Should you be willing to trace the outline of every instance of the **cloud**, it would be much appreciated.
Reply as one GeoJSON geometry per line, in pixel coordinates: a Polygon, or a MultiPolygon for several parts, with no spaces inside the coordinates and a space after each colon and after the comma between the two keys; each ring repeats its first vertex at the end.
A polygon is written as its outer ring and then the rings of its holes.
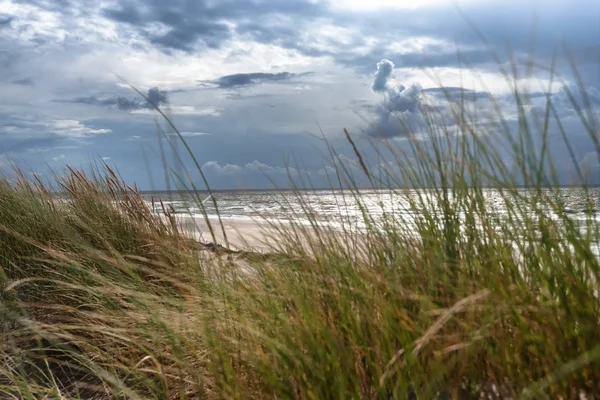
{"type": "MultiPolygon", "coordinates": [[[[169,112],[174,115],[197,116],[212,116],[217,117],[221,115],[222,110],[214,107],[206,107],[184,106],[169,106],[169,112]]],[[[139,114],[154,114],[154,108],[141,108],[132,111],[132,113],[139,114]]]]}
{"type": "Polygon", "coordinates": [[[214,14],[219,11],[217,6],[212,10],[203,0],[182,2],[177,7],[173,7],[169,4],[157,1],[136,2],[132,1],[123,3],[116,8],[106,8],[103,15],[117,22],[129,24],[150,42],[167,50],[176,50],[191,52],[199,46],[213,48],[219,48],[222,42],[231,36],[230,26],[222,21],[214,14]],[[152,25],[161,27],[163,29],[152,29],[152,25]]]}
{"type": "Polygon", "coordinates": [[[222,165],[215,161],[206,162],[202,167],[204,170],[223,175],[236,175],[252,173],[258,173],[263,176],[275,176],[286,177],[289,175],[294,176],[298,176],[298,169],[291,167],[272,166],[257,160],[255,160],[242,166],[233,164],[226,164],[222,165]]]}
{"type": "Polygon", "coordinates": [[[76,103],[100,106],[110,107],[114,107],[120,110],[125,111],[130,111],[145,108],[149,108],[149,104],[145,104],[139,100],[135,99],[133,100],[126,98],[122,96],[117,96],[110,98],[99,98],[95,96],[90,96],[86,97],[79,97],[72,100],[64,101],[60,102],[65,102],[76,103]]]}
{"type": "Polygon", "coordinates": [[[443,99],[454,102],[459,101],[468,101],[491,100],[491,97],[490,93],[484,91],[480,91],[457,87],[443,87],[441,88],[431,88],[423,89],[422,93],[435,96],[439,98],[440,100],[443,99]]]}
{"type": "Polygon", "coordinates": [[[449,1],[440,2],[434,7],[417,7],[366,12],[345,13],[344,23],[348,26],[358,27],[365,38],[376,38],[375,43],[365,57],[347,58],[348,65],[371,68],[372,63],[381,58],[395,59],[398,68],[421,66],[429,67],[442,66],[486,65],[490,68],[495,68],[492,53],[502,60],[510,60],[509,55],[504,51],[508,46],[517,60],[529,53],[532,37],[544,38],[536,42],[536,55],[548,57],[546,65],[550,65],[550,58],[557,45],[564,45],[572,50],[598,45],[597,16],[600,11],[600,4],[594,0],[576,0],[570,7],[563,1],[530,0],[526,2],[509,0],[503,3],[496,1],[474,1],[460,6],[460,11],[449,1]],[[427,43],[425,49],[410,49],[406,53],[388,44],[406,39],[413,43],[415,38],[426,38],[435,42],[427,43]],[[490,47],[484,45],[469,22],[473,23],[486,37],[490,47]],[[435,41],[441,41],[446,43],[439,47],[435,41]]]}
{"type": "MultiPolygon", "coordinates": [[[[291,167],[271,166],[256,160],[252,162],[245,165],[245,169],[250,171],[259,172],[269,176],[293,177],[296,177],[300,175],[298,169],[291,167]]],[[[302,172],[309,174],[311,173],[307,171],[302,172]]]]}
{"type": "Polygon", "coordinates": [[[299,74],[287,72],[281,72],[277,73],[242,73],[223,76],[214,81],[207,81],[217,85],[218,88],[223,89],[229,89],[229,88],[245,86],[270,82],[282,82],[291,80],[295,78],[301,77],[313,74],[312,72],[301,73],[299,74]]]}
{"type": "MultiPolygon", "coordinates": [[[[583,112],[586,119],[590,112],[597,114],[600,112],[600,90],[594,86],[589,86],[584,89],[584,93],[575,85],[564,85],[556,92],[551,94],[550,98],[553,106],[557,113],[559,118],[564,120],[571,119],[571,122],[582,122],[578,113],[577,109],[583,112]]],[[[539,93],[534,99],[533,104],[529,110],[529,116],[540,121],[544,119],[547,106],[547,93],[539,93]]],[[[584,131],[582,125],[577,131],[584,131]]],[[[600,126],[597,128],[600,133],[600,126]]]]}
{"type": "Polygon", "coordinates": [[[34,84],[34,83],[33,79],[29,78],[23,78],[21,79],[17,79],[10,82],[17,85],[29,86],[33,86],[34,84]]]}
{"type": "Polygon", "coordinates": [[[59,136],[74,138],[81,138],[96,135],[111,133],[112,129],[98,129],[90,127],[76,120],[56,120],[45,123],[45,125],[49,131],[59,136]]]}
{"type": "MultiPolygon", "coordinates": [[[[396,65],[388,59],[383,59],[377,63],[377,70],[372,76],[371,91],[382,96],[382,103],[375,105],[364,102],[358,103],[359,107],[371,114],[374,118],[365,132],[370,136],[388,138],[412,135],[418,136],[436,124],[442,124],[447,128],[454,125],[457,103],[464,102],[465,110],[477,116],[481,123],[491,116],[491,103],[492,95],[488,92],[453,86],[428,88],[423,89],[419,83],[401,84],[394,75],[396,65]]],[[[503,106],[514,105],[514,101],[505,96],[496,99],[497,103],[503,106]]]]}
{"type": "Polygon", "coordinates": [[[587,109],[589,107],[593,110],[600,107],[600,89],[594,86],[589,86],[582,91],[580,88],[575,85],[567,85],[569,86],[564,86],[557,92],[552,95],[552,101],[558,109],[569,110],[573,113],[576,113],[576,108],[587,109]]]}
{"type": "Polygon", "coordinates": [[[216,161],[210,161],[205,163],[202,167],[203,171],[207,176],[211,185],[215,190],[223,187],[244,189],[281,187],[290,187],[291,180],[300,185],[302,179],[299,178],[313,175],[318,176],[316,171],[313,172],[305,169],[300,170],[290,167],[273,166],[257,160],[242,165],[225,163],[221,164],[216,161]]]}
{"type": "Polygon", "coordinates": [[[46,162],[53,161],[49,152],[57,152],[61,150],[82,151],[86,146],[102,137],[108,137],[112,130],[101,126],[95,126],[88,122],[83,122],[72,119],[59,119],[47,120],[40,116],[9,117],[0,113],[0,154],[4,154],[13,159],[23,160],[29,166],[37,165],[41,168],[45,167],[46,162]]]}
{"type": "Polygon", "coordinates": [[[153,105],[160,106],[168,103],[167,93],[156,88],[152,88],[147,91],[146,99],[135,98],[131,99],[123,96],[115,96],[107,98],[100,98],[95,96],[79,97],[72,100],[57,100],[57,102],[76,103],[93,105],[107,107],[111,107],[123,111],[153,110],[154,109],[153,105]]]}
{"type": "MultiPolygon", "coordinates": [[[[341,153],[335,155],[337,169],[329,162],[323,163],[323,159],[311,166],[302,164],[302,167],[281,166],[269,164],[263,161],[256,160],[243,164],[234,164],[212,161],[205,163],[202,168],[213,188],[217,189],[225,187],[242,189],[263,188],[287,188],[291,187],[304,188],[330,188],[338,186],[337,173],[350,179],[359,186],[367,186],[370,182],[365,176],[361,167],[353,155],[349,156],[341,153]]],[[[389,170],[394,163],[391,163],[385,167],[389,170]]]]}
{"type": "MultiPolygon", "coordinates": [[[[184,137],[197,137],[211,134],[205,132],[201,132],[179,131],[179,135],[175,132],[171,133],[167,133],[167,136],[177,138],[180,135],[184,137]]],[[[139,135],[137,138],[140,139],[139,135]]]]}
{"type": "Polygon", "coordinates": [[[13,65],[18,57],[15,53],[10,51],[4,50],[0,50],[0,68],[7,69],[13,65]]]}
{"type": "Polygon", "coordinates": [[[373,82],[370,88],[376,93],[382,93],[384,97],[383,107],[389,112],[412,112],[416,112],[421,102],[422,87],[418,84],[414,83],[407,87],[397,82],[389,80],[392,76],[394,68],[394,63],[386,59],[384,59],[377,63],[377,71],[373,76],[373,82]]]}
{"type": "MultiPolygon", "coordinates": [[[[550,96],[551,103],[554,109],[549,116],[547,127],[550,148],[555,147],[554,153],[569,158],[567,151],[570,153],[564,142],[564,135],[566,134],[579,162],[583,162],[583,152],[595,148],[595,138],[591,135],[600,136],[600,122],[598,118],[600,111],[600,91],[595,85],[584,88],[585,95],[574,84],[562,87],[550,96]]],[[[547,95],[533,100],[526,115],[531,127],[544,126],[548,104],[547,95]]],[[[541,133],[533,138],[541,143],[541,133]]],[[[518,133],[518,128],[513,130],[518,133]]],[[[589,164],[589,160],[585,162],[589,164]]]]}
{"type": "Polygon", "coordinates": [[[2,133],[2,128],[0,128],[0,154],[6,154],[11,155],[31,151],[39,147],[46,148],[54,148],[60,145],[64,139],[57,136],[29,137],[14,136],[5,134],[2,133]]]}
{"type": "Polygon", "coordinates": [[[159,106],[168,102],[167,97],[167,93],[164,91],[162,91],[155,87],[148,90],[147,95],[147,102],[151,105],[159,106]]]}
{"type": "Polygon", "coordinates": [[[54,136],[66,138],[81,138],[111,133],[112,129],[98,128],[89,126],[77,120],[65,119],[60,119],[45,121],[37,121],[18,119],[5,122],[0,125],[0,134],[3,135],[24,138],[39,138],[45,136],[54,136]]]}
{"type": "Polygon", "coordinates": [[[210,161],[205,163],[202,167],[203,170],[221,175],[226,175],[237,174],[241,172],[243,168],[238,165],[226,164],[221,166],[218,162],[214,161],[210,161]]]}
{"type": "Polygon", "coordinates": [[[7,27],[9,27],[14,19],[14,17],[6,15],[1,15],[0,13],[0,29],[7,27]]]}
{"type": "MultiPolygon", "coordinates": [[[[113,71],[138,87],[163,89],[143,93],[163,107],[167,100],[177,123],[201,161],[217,160],[220,167],[239,166],[247,177],[263,174],[245,167],[254,160],[276,169],[288,155],[303,158],[314,172],[322,167],[321,156],[304,131],[318,132],[318,123],[329,140],[337,140],[343,126],[356,133],[364,122],[351,108],[354,103],[374,125],[366,133],[374,137],[402,137],[424,125],[420,109],[431,107],[446,117],[462,96],[474,107],[484,104],[487,95],[476,81],[479,76],[495,97],[507,92],[497,89],[500,78],[487,50],[463,18],[447,5],[356,12],[338,7],[332,9],[330,0],[178,0],[176,5],[164,0],[105,0],[98,2],[68,0],[1,0],[0,20],[5,21],[0,30],[0,109],[11,117],[35,114],[28,125],[5,116],[0,119],[0,150],[50,148],[43,156],[30,159],[39,164],[63,152],[72,160],[98,155],[110,155],[128,180],[144,181],[139,145],[151,146],[155,137],[151,118],[147,114],[155,114],[147,102],[122,88],[116,89],[113,71]],[[308,90],[298,92],[293,84],[301,80],[300,71],[316,71],[308,90]],[[442,83],[454,86],[445,93],[431,86],[427,71],[440,76],[442,83]],[[85,127],[58,127],[43,121],[74,120],[85,127]],[[210,83],[215,90],[197,90],[198,79],[210,83]],[[77,150],[56,150],[64,144],[76,144],[77,150]],[[26,77],[35,79],[35,90],[22,85],[28,84],[26,77]],[[113,135],[92,133],[104,129],[113,130],[113,135]],[[464,81],[472,90],[458,89],[464,81]],[[423,72],[416,66],[434,67],[423,72]],[[51,99],[70,100],[59,104],[51,99]],[[2,128],[13,123],[7,132],[2,128]]],[[[575,58],[589,60],[583,79],[593,87],[599,87],[595,53],[599,41],[592,22],[599,3],[576,0],[570,7],[552,1],[539,8],[536,54],[549,60],[554,38],[563,33],[567,47],[586,46],[575,58]]],[[[490,39],[490,50],[503,53],[505,37],[521,61],[533,34],[531,13],[517,9],[531,5],[495,2],[471,2],[464,10],[490,39]]],[[[574,79],[559,61],[556,72],[567,82],[574,79]]],[[[502,100],[501,108],[515,115],[515,104],[502,100]]],[[[560,113],[573,114],[567,103],[560,113]]],[[[535,92],[544,90],[532,85],[535,92]]]]}
{"type": "Polygon", "coordinates": [[[387,88],[388,81],[392,74],[394,67],[394,63],[387,59],[383,59],[377,63],[377,71],[374,75],[374,79],[371,88],[374,92],[384,92],[387,88]]]}
{"type": "Polygon", "coordinates": [[[118,7],[114,8],[109,7],[104,9],[104,15],[108,18],[118,22],[129,23],[127,24],[138,25],[144,23],[144,19],[142,15],[139,10],[139,6],[136,6],[135,2],[122,2],[118,7]]]}
{"type": "Polygon", "coordinates": [[[66,159],[66,156],[63,154],[58,155],[60,156],[54,157],[51,159],[56,162],[66,159]]]}
{"type": "Polygon", "coordinates": [[[168,52],[173,50],[191,52],[201,49],[222,47],[223,43],[230,40],[242,24],[261,18],[265,23],[270,17],[285,16],[313,16],[326,12],[326,6],[322,3],[309,0],[284,0],[260,1],[244,0],[240,1],[226,0],[216,2],[205,0],[187,0],[178,3],[177,7],[173,7],[170,3],[156,0],[136,1],[131,0],[118,3],[118,5],[104,7],[103,12],[104,16],[116,22],[126,24],[134,29],[151,43],[164,49],[168,52]]]}
{"type": "MultiPolygon", "coordinates": [[[[181,0],[175,8],[170,3],[157,0],[130,0],[103,2],[91,7],[90,2],[19,0],[17,1],[64,15],[65,25],[79,26],[72,21],[74,15],[88,15],[108,22],[115,26],[119,36],[141,47],[157,47],[169,55],[180,51],[195,55],[202,50],[227,49],[232,43],[240,40],[271,45],[292,50],[309,57],[332,57],[337,63],[365,69],[381,58],[395,59],[399,68],[421,66],[459,66],[466,60],[472,65],[493,64],[491,55],[464,18],[469,17],[487,36],[493,49],[503,48],[508,42],[518,56],[528,49],[532,33],[541,38],[563,37],[566,45],[573,47],[598,45],[596,30],[598,5],[595,0],[577,0],[572,7],[566,7],[560,2],[529,1],[525,6],[521,2],[511,1],[499,7],[497,1],[467,2],[462,4],[463,16],[447,1],[436,3],[435,7],[419,7],[380,9],[365,1],[371,11],[367,12],[337,7],[332,1],[298,0],[221,0],[181,0]],[[531,15],[538,15],[535,33],[531,15]],[[346,35],[339,32],[352,32],[346,35]]],[[[550,39],[539,41],[541,51],[551,54],[554,41],[550,39]]],[[[68,35],[71,26],[61,26],[60,31],[68,35]]]]}
{"type": "Polygon", "coordinates": [[[200,136],[209,135],[209,133],[203,132],[180,132],[181,135],[185,137],[193,137],[200,136]]]}
{"type": "Polygon", "coordinates": [[[374,108],[376,119],[367,131],[368,135],[376,137],[386,137],[405,136],[412,133],[416,133],[420,119],[420,110],[423,98],[421,85],[414,83],[406,86],[392,79],[394,70],[394,63],[387,59],[383,59],[377,63],[377,70],[373,76],[373,80],[371,87],[373,92],[383,95],[383,100],[381,104],[374,108]]]}
{"type": "Polygon", "coordinates": [[[401,84],[394,87],[390,87],[384,94],[385,95],[384,106],[389,112],[402,112],[400,113],[408,112],[413,113],[417,112],[421,103],[422,95],[422,88],[418,83],[414,83],[407,87],[401,84]]]}

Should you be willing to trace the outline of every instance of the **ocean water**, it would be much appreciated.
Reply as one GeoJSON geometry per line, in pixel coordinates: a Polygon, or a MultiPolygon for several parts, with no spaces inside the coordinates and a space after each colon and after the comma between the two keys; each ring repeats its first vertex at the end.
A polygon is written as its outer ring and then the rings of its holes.
{"type": "MultiPolygon", "coordinates": [[[[435,209],[435,202],[432,198],[433,192],[429,190],[419,192],[413,191],[366,190],[360,192],[360,203],[348,192],[322,190],[302,191],[298,192],[265,190],[267,191],[222,191],[214,192],[219,214],[223,220],[235,222],[283,222],[294,221],[298,224],[309,224],[316,222],[321,225],[337,229],[345,228],[361,232],[366,230],[363,213],[369,214],[376,226],[392,217],[397,222],[396,226],[403,230],[404,234],[417,238],[416,220],[418,216],[408,200],[417,196],[425,200],[428,209],[435,209]]],[[[588,189],[587,194],[582,188],[563,188],[559,192],[564,212],[580,231],[584,235],[590,233],[590,250],[600,258],[600,188],[588,189]]],[[[204,218],[195,195],[184,192],[147,192],[142,194],[146,202],[159,213],[163,206],[173,212],[178,219],[184,219],[185,226],[196,225],[192,220],[204,218]]],[[[503,218],[508,216],[507,202],[500,192],[495,189],[485,189],[484,193],[488,215],[497,219],[498,226],[502,225],[503,218]]],[[[212,198],[208,198],[208,193],[199,193],[209,217],[216,217],[217,213],[212,198]]],[[[545,204],[535,205],[549,218],[560,218],[545,204]]],[[[523,197],[532,196],[536,193],[523,188],[519,194],[523,197]]],[[[516,240],[512,245],[517,258],[519,253],[516,240]]],[[[541,212],[524,212],[536,218],[541,212]]],[[[510,202],[508,206],[512,207],[519,206],[510,202]]],[[[460,218],[467,218],[463,213],[460,218]]]]}
{"type": "MultiPolygon", "coordinates": [[[[360,202],[349,192],[326,190],[310,190],[297,192],[268,190],[257,191],[218,191],[213,193],[219,213],[224,220],[258,221],[266,219],[272,221],[286,221],[293,220],[299,223],[309,223],[308,213],[319,223],[335,226],[343,223],[353,225],[359,229],[364,228],[363,213],[367,213],[376,221],[390,215],[409,224],[413,221],[415,216],[408,199],[419,195],[416,191],[402,190],[393,191],[387,190],[365,190],[360,192],[360,202]]],[[[564,188],[559,191],[566,212],[572,220],[580,222],[597,221],[600,215],[600,188],[591,188],[586,194],[581,188],[564,188]]],[[[186,192],[143,192],[143,198],[158,212],[161,208],[160,202],[180,218],[203,218],[196,196],[186,192]]],[[[507,205],[500,192],[495,189],[485,189],[484,193],[489,211],[500,218],[507,213],[507,205]]],[[[197,195],[202,200],[209,217],[217,217],[217,210],[206,192],[202,192],[197,195]]],[[[428,199],[430,206],[434,205],[432,190],[420,191],[421,196],[428,199]]],[[[519,193],[524,196],[533,196],[534,192],[523,188],[519,193]]],[[[548,216],[554,213],[543,204],[539,204],[540,208],[545,210],[548,216]]]]}

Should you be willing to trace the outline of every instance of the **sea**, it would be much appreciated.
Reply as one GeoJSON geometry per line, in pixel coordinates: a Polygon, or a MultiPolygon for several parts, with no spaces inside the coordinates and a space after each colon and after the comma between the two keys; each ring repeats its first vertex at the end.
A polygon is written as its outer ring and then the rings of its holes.
{"type": "MultiPolygon", "coordinates": [[[[244,221],[294,221],[300,224],[307,224],[314,222],[335,227],[344,224],[360,229],[365,228],[363,215],[367,214],[375,221],[391,216],[408,224],[415,220],[414,210],[407,199],[411,197],[420,196],[433,204],[434,192],[430,189],[418,192],[414,190],[360,190],[360,202],[352,192],[339,190],[302,190],[298,191],[274,190],[252,190],[218,191],[213,192],[211,197],[208,192],[193,193],[180,191],[164,192],[142,192],[145,201],[159,213],[163,206],[180,218],[204,218],[201,202],[208,217],[216,217],[218,212],[223,220],[244,221]]],[[[573,221],[587,224],[591,220],[600,222],[600,188],[562,188],[559,193],[564,206],[563,210],[573,221]]],[[[498,189],[482,189],[490,212],[500,218],[508,213],[506,203],[498,189]]],[[[528,189],[519,189],[522,196],[533,196],[535,191],[528,189]]],[[[548,216],[554,214],[554,210],[546,209],[548,216]]],[[[544,210],[544,204],[538,205],[544,210]]]]}

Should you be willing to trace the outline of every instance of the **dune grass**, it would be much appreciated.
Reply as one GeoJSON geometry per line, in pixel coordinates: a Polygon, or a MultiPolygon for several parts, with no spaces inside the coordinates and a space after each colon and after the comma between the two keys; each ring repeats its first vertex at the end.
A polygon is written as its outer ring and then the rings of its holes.
{"type": "MultiPolygon", "coordinates": [[[[481,125],[464,104],[457,107],[452,120],[441,124],[431,110],[420,138],[409,136],[404,151],[393,148],[393,169],[370,167],[349,132],[345,132],[356,154],[356,165],[348,166],[331,154],[337,182],[347,189],[339,195],[361,207],[365,231],[322,227],[306,202],[304,215],[313,224],[272,226],[272,253],[200,256],[208,250],[188,238],[166,208],[160,217],[106,165],[88,174],[71,169],[48,183],[24,173],[0,181],[0,398],[304,398],[479,398],[482,392],[494,398],[571,398],[600,391],[599,261],[592,248],[599,243],[598,227],[593,215],[593,196],[575,153],[569,153],[583,199],[591,199],[584,230],[568,213],[554,170],[548,139],[550,126],[562,126],[550,96],[538,122],[526,117],[527,94],[515,87],[515,100],[522,119],[517,133],[508,128],[500,114],[496,114],[497,130],[481,125]],[[410,208],[413,220],[391,213],[379,218],[369,213],[356,183],[356,171],[410,208]],[[488,186],[507,213],[498,217],[488,186]],[[514,164],[506,167],[507,154],[514,164]]],[[[598,155],[597,123],[590,108],[570,97],[598,155]]],[[[173,179],[185,185],[188,177],[176,175],[173,179]]],[[[562,131],[568,149],[569,135],[562,131]]],[[[204,204],[196,191],[199,207],[204,204]]]]}

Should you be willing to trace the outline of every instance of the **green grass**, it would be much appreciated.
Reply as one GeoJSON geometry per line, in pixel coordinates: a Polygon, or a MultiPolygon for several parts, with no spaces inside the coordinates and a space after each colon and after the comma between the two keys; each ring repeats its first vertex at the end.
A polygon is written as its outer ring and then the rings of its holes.
{"type": "MultiPolygon", "coordinates": [[[[174,221],[154,215],[134,188],[128,187],[108,166],[97,168],[91,175],[72,170],[48,183],[23,173],[0,181],[0,398],[315,398],[478,398],[482,391],[499,397],[568,398],[600,392],[600,264],[591,247],[599,241],[597,223],[590,218],[584,233],[569,218],[553,167],[548,141],[548,128],[561,122],[550,100],[541,120],[533,124],[523,116],[518,133],[507,128],[500,113],[495,118],[503,130],[487,133],[465,106],[457,109],[453,123],[439,124],[431,114],[424,132],[425,141],[409,138],[403,152],[393,146],[395,174],[370,167],[350,134],[345,133],[357,156],[356,168],[372,183],[408,204],[416,220],[411,223],[392,213],[381,220],[367,212],[352,168],[332,156],[337,182],[348,188],[343,195],[362,206],[366,232],[336,231],[319,226],[307,203],[303,203],[312,227],[296,225],[277,227],[272,254],[234,254],[199,257],[202,246],[188,239],[174,221]],[[494,186],[507,213],[499,219],[484,187],[494,186]],[[517,169],[504,165],[507,150],[517,169]],[[48,188],[61,188],[59,198],[48,188]],[[530,188],[526,191],[517,189],[521,182],[530,188]]],[[[598,150],[594,116],[574,101],[580,120],[598,150]]],[[[527,93],[514,90],[519,115],[526,115],[527,93]]],[[[572,152],[572,167],[585,182],[576,157],[572,152]]],[[[183,185],[188,177],[175,175],[173,179],[183,185]]],[[[587,186],[581,185],[582,196],[591,195],[587,186]]]]}

